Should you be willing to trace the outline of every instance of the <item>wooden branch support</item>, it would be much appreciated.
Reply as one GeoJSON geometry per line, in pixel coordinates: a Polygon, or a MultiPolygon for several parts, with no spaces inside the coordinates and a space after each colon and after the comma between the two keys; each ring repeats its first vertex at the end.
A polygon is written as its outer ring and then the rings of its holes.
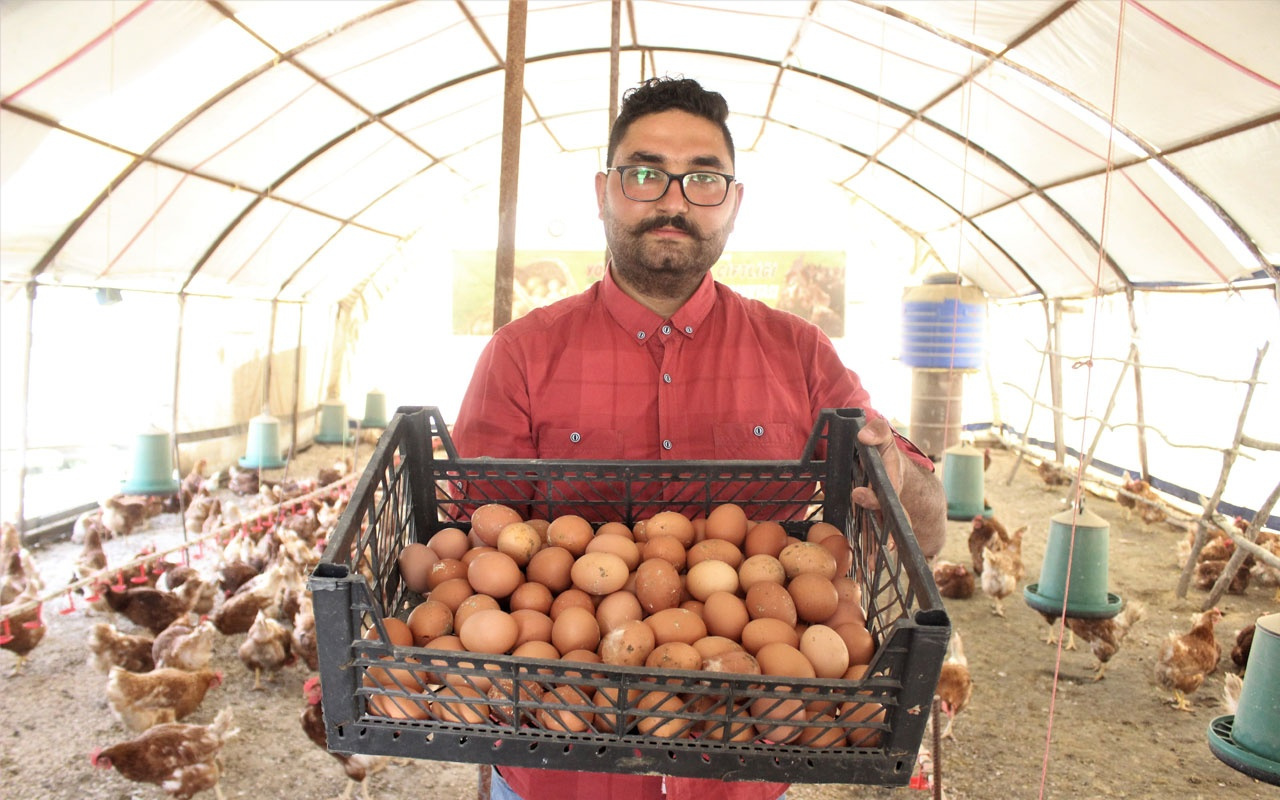
{"type": "Polygon", "coordinates": [[[1280,570],[1280,558],[1256,544],[1261,527],[1268,518],[1272,510],[1280,499],[1280,483],[1278,483],[1256,514],[1244,533],[1236,532],[1234,524],[1226,528],[1236,547],[1219,577],[1209,592],[1202,609],[1206,610],[1215,606],[1226,591],[1233,577],[1249,555],[1280,570]]]}
{"type": "Polygon", "coordinates": [[[1250,383],[1247,388],[1232,443],[1224,452],[1222,471],[1213,495],[1205,505],[1201,517],[1196,521],[1195,534],[1190,553],[1179,579],[1175,593],[1178,598],[1182,599],[1186,597],[1191,578],[1200,554],[1207,538],[1208,527],[1212,522],[1219,502],[1225,489],[1228,477],[1239,451],[1243,434],[1243,429],[1257,383],[1262,363],[1269,348],[1269,343],[1265,343],[1257,352],[1250,383]]]}
{"type": "MultiPolygon", "coordinates": [[[[1073,478],[1068,497],[1076,499],[1079,490],[1081,481],[1092,460],[1103,433],[1109,426],[1108,422],[1114,410],[1119,393],[1129,368],[1129,362],[1126,361],[1118,376],[1108,404],[1094,437],[1087,451],[1081,459],[1079,468],[1073,478]]],[[[1136,344],[1130,344],[1130,357],[1135,358],[1137,351],[1136,344]]]]}

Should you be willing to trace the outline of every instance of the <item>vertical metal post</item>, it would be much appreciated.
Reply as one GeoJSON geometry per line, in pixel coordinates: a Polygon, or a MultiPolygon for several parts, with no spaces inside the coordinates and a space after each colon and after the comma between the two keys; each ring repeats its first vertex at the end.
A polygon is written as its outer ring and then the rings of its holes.
{"type": "Polygon", "coordinates": [[[25,482],[27,474],[27,456],[29,444],[29,419],[31,356],[33,337],[34,303],[38,286],[34,280],[26,284],[27,302],[27,315],[24,345],[21,404],[20,410],[22,431],[19,448],[19,464],[17,505],[15,522],[19,532],[19,541],[25,545],[25,482]]]}

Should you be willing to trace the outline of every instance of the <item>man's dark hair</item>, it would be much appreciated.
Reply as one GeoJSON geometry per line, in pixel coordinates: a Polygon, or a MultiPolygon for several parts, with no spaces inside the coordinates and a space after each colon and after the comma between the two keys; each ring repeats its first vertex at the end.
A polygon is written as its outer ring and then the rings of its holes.
{"type": "Polygon", "coordinates": [[[641,117],[670,110],[680,110],[708,120],[718,125],[723,133],[731,159],[735,159],[735,150],[731,134],[726,122],[729,111],[725,98],[717,92],[706,90],[694,79],[662,76],[651,78],[625,92],[621,109],[612,127],[607,150],[607,165],[613,166],[616,149],[632,123],[641,117]]]}

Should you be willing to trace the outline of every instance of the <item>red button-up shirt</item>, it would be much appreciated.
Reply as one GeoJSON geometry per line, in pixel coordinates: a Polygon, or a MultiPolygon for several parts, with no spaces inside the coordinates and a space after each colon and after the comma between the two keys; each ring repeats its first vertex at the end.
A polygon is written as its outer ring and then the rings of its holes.
{"type": "MultiPolygon", "coordinates": [[[[497,331],[481,355],[454,426],[453,436],[461,456],[597,460],[793,460],[799,457],[819,412],[825,408],[859,407],[876,417],[859,377],[844,366],[828,337],[809,321],[743,297],[707,275],[693,296],[667,320],[627,296],[608,274],[581,294],[533,311],[497,331]]],[[[649,776],[607,775],[502,767],[503,776],[525,800],[568,800],[603,797],[624,800],[772,800],[786,790],[786,784],[726,782],[649,776]]],[[[899,448],[916,462],[933,469],[929,459],[899,435],[899,448]]]]}

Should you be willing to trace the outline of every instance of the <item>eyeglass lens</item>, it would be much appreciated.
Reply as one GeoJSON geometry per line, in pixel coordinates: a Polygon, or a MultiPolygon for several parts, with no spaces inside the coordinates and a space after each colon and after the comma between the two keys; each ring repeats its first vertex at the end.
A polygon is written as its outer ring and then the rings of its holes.
{"type": "Polygon", "coordinates": [[[711,172],[695,172],[677,176],[652,167],[632,166],[619,169],[624,194],[632,200],[645,202],[659,200],[665,193],[672,177],[680,178],[685,197],[692,205],[718,206],[727,197],[728,181],[726,176],[711,172]]]}

